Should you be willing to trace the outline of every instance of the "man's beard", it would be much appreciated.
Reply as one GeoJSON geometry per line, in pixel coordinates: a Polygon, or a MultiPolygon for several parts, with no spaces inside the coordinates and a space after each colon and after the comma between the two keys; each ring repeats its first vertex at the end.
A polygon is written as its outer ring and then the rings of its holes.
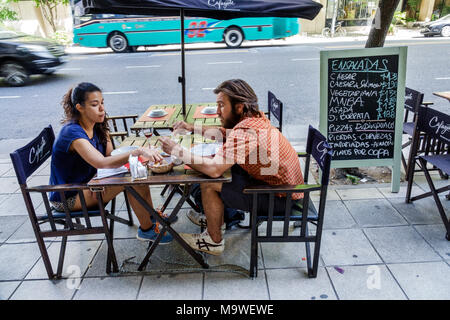
{"type": "Polygon", "coordinates": [[[226,129],[231,129],[233,128],[241,121],[242,115],[237,114],[235,109],[236,108],[232,107],[230,118],[226,119],[224,117],[223,122],[223,127],[226,129]]]}

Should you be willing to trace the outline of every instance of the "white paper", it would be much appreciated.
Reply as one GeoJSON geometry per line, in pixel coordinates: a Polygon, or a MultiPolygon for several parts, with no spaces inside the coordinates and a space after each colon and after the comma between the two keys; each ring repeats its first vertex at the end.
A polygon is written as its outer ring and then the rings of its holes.
{"type": "Polygon", "coordinates": [[[112,176],[128,172],[128,169],[124,166],[122,166],[118,168],[114,168],[98,169],[97,172],[97,176],[92,179],[101,179],[103,178],[112,176]]]}

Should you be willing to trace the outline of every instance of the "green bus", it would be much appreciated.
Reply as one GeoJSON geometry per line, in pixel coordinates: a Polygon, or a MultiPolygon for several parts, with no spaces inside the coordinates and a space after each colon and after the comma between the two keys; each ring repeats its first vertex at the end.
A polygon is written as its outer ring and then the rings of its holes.
{"type": "MultiPolygon", "coordinates": [[[[96,15],[75,16],[74,23],[74,37],[73,42],[81,46],[102,48],[109,47],[115,52],[119,53],[136,51],[137,47],[144,46],[175,44],[180,44],[180,17],[166,17],[106,14],[94,14],[96,15]]],[[[239,47],[244,40],[264,40],[285,38],[299,33],[299,23],[297,18],[277,18],[273,17],[261,18],[242,18],[227,20],[218,20],[206,18],[185,17],[185,43],[216,42],[224,42],[228,47],[235,48],[239,47]]]]}

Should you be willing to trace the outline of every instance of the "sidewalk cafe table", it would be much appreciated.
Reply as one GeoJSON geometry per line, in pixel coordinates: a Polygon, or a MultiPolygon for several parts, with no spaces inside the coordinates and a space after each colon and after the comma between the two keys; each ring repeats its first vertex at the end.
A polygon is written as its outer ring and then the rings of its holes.
{"type": "Polygon", "coordinates": [[[159,135],[157,131],[159,129],[171,129],[174,123],[178,121],[185,121],[191,124],[199,124],[211,126],[222,126],[217,114],[213,115],[207,115],[200,117],[196,114],[197,108],[203,106],[216,106],[216,103],[199,103],[195,104],[186,104],[186,117],[183,119],[182,110],[182,104],[151,105],[140,117],[130,129],[139,135],[139,132],[145,128],[154,128],[155,132],[155,135],[159,135]],[[161,117],[161,119],[147,117],[152,109],[163,109],[168,111],[168,117],[161,117]]]}
{"type": "Polygon", "coordinates": [[[450,103],[450,91],[445,91],[447,92],[433,92],[433,95],[435,95],[442,98],[447,99],[450,103]]]}
{"type": "MultiPolygon", "coordinates": [[[[157,238],[150,246],[146,255],[138,268],[139,272],[145,269],[152,254],[158,245],[165,232],[168,231],[179,244],[204,268],[210,267],[204,260],[201,254],[192,249],[171,226],[180,210],[183,204],[189,196],[192,184],[213,183],[226,183],[231,181],[231,173],[228,169],[221,178],[211,178],[197,171],[190,169],[183,164],[173,168],[173,171],[163,174],[154,174],[149,171],[149,176],[145,179],[132,181],[131,175],[110,177],[99,179],[93,179],[87,183],[92,192],[97,192],[100,210],[104,211],[103,201],[101,192],[106,187],[110,187],[123,186],[145,209],[161,226],[161,231],[157,238]],[[176,186],[183,185],[183,193],[171,213],[165,214],[168,218],[161,217],[156,210],[149,205],[146,199],[142,198],[134,187],[145,185],[168,185],[176,186]]],[[[126,139],[124,145],[139,145],[137,144],[145,145],[145,138],[138,137],[130,138],[126,139]]],[[[118,266],[116,257],[112,253],[111,262],[108,257],[108,268],[112,262],[113,272],[118,272],[118,266]]],[[[194,141],[194,137],[184,136],[185,140],[184,145],[187,146],[187,143],[194,141]]],[[[169,199],[168,198],[161,209],[162,213],[167,207],[169,199]]],[[[156,137],[152,137],[149,144],[156,144],[156,137]]]]}

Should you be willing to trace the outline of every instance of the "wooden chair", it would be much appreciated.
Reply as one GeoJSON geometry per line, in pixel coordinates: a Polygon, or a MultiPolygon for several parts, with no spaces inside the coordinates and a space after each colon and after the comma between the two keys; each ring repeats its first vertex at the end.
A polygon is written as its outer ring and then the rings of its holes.
{"type": "Polygon", "coordinates": [[[34,139],[26,145],[10,154],[14,168],[28,212],[29,216],[49,279],[61,278],[66,247],[68,237],[72,236],[92,234],[104,234],[108,245],[108,258],[106,272],[110,274],[112,262],[113,272],[118,272],[118,267],[112,241],[113,224],[109,230],[106,218],[112,219],[111,222],[115,221],[124,222],[121,218],[114,216],[115,208],[115,199],[111,204],[111,211],[100,209],[91,210],[87,208],[83,192],[88,187],[84,184],[48,185],[31,187],[27,187],[27,178],[41,166],[51,155],[55,136],[52,127],[48,126],[34,139]],[[56,275],[53,271],[44,239],[48,237],[62,237],[58,266],[56,275]],[[80,197],[83,210],[74,212],[69,211],[65,194],[69,191],[76,191],[80,197]],[[59,192],[65,208],[64,212],[59,212],[51,207],[46,192],[59,192]],[[41,193],[47,214],[37,216],[30,194],[34,192],[41,193]],[[101,222],[100,226],[95,226],[91,218],[101,216],[101,222]]]}
{"type": "MultiPolygon", "coordinates": [[[[441,171],[448,176],[450,173],[450,155],[449,151],[450,141],[450,115],[438,111],[431,108],[419,107],[418,120],[414,132],[412,145],[411,149],[417,149],[420,142],[420,135],[423,131],[426,136],[422,140],[424,144],[425,153],[414,157],[414,161],[418,161],[420,168],[424,173],[431,191],[411,198],[411,193],[414,176],[414,166],[409,166],[408,177],[408,183],[406,197],[406,202],[409,203],[429,196],[433,196],[446,229],[446,239],[450,241],[450,223],[440,200],[438,194],[450,190],[450,185],[436,189],[429,173],[430,169],[427,168],[427,164],[431,164],[433,168],[441,171]]],[[[446,199],[449,200],[449,194],[446,199]]]]}
{"type": "MultiPolygon", "coordinates": [[[[131,132],[127,123],[128,122],[132,121],[131,125],[137,121],[138,115],[118,115],[116,116],[108,116],[107,119],[110,125],[110,135],[112,144],[114,149],[116,149],[116,145],[115,140],[117,139],[120,144],[125,138],[130,136],[131,132]]],[[[132,227],[134,223],[133,221],[133,217],[127,193],[124,190],[123,195],[124,193],[125,202],[128,214],[128,225],[132,227]]]]}
{"type": "Polygon", "coordinates": [[[317,274],[319,259],[320,247],[323,223],[327,190],[329,178],[332,150],[328,144],[325,137],[317,130],[310,126],[308,134],[306,153],[300,155],[305,157],[304,185],[256,186],[247,187],[243,193],[253,194],[253,205],[251,215],[251,246],[250,269],[249,273],[251,278],[257,276],[257,265],[258,243],[263,242],[305,242],[308,274],[309,278],[315,278],[317,274]],[[321,183],[317,184],[308,184],[308,175],[311,157],[313,157],[321,170],[321,183]],[[279,193],[286,193],[286,209],[284,215],[280,216],[274,215],[274,196],[279,193]],[[257,209],[258,195],[269,195],[269,201],[268,216],[258,215],[257,209]],[[310,191],[320,191],[320,195],[319,210],[317,211],[310,199],[310,191]],[[283,227],[282,235],[272,235],[273,221],[283,221],[283,227]],[[299,234],[289,234],[289,225],[292,221],[301,228],[299,234]],[[259,235],[258,226],[263,222],[267,222],[266,235],[259,235]],[[291,201],[292,195],[297,193],[303,193],[304,197],[302,201],[291,201]],[[314,235],[310,235],[308,224],[313,224],[317,227],[314,235]],[[311,261],[310,243],[315,243],[313,260],[311,261]]]}
{"type": "Polygon", "coordinates": [[[131,119],[133,125],[137,121],[138,115],[119,115],[117,116],[107,116],[107,120],[110,124],[110,135],[114,150],[115,148],[115,142],[116,138],[119,142],[121,142],[132,133],[131,132],[127,124],[127,120],[130,121],[131,119]]]}
{"type": "Polygon", "coordinates": [[[276,97],[271,91],[268,91],[268,112],[265,113],[269,120],[271,120],[271,114],[278,121],[278,125],[277,127],[281,133],[282,131],[282,127],[283,107],[283,103],[279,100],[276,97]]]}
{"type": "MultiPolygon", "coordinates": [[[[412,141],[413,134],[417,119],[418,110],[421,105],[426,106],[434,104],[430,102],[423,102],[424,94],[420,92],[407,87],[405,89],[404,119],[403,126],[403,134],[407,134],[409,136],[407,141],[402,145],[402,149],[403,149],[411,145],[412,141]]],[[[406,174],[408,171],[408,166],[411,162],[410,163],[411,155],[408,159],[407,163],[404,155],[402,151],[402,163],[406,174]]],[[[421,152],[421,147],[416,151],[421,152]]],[[[406,177],[407,180],[407,174],[406,177]]]]}

